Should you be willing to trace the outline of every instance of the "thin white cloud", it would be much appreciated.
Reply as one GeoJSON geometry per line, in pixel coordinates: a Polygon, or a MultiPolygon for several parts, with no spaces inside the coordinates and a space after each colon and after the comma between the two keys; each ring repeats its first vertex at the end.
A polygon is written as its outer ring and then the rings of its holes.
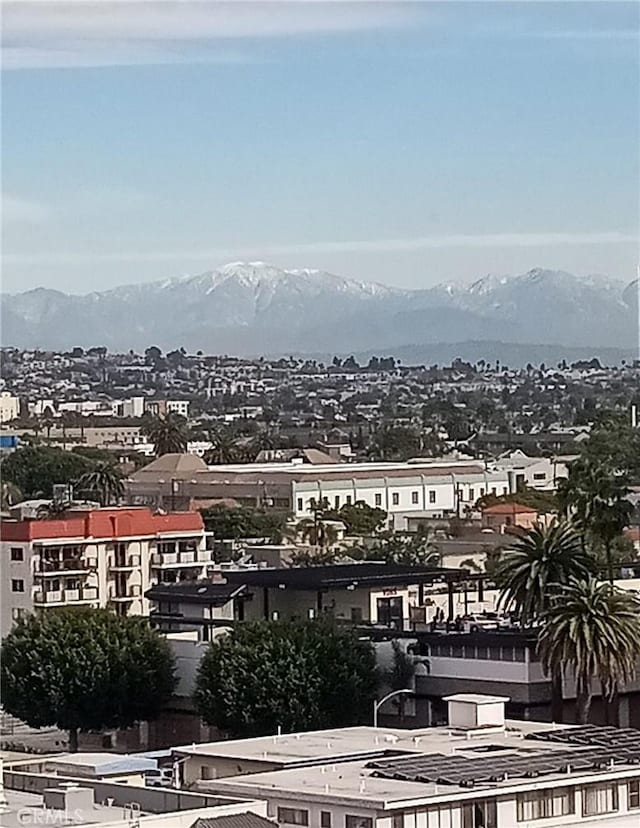
{"type": "Polygon", "coordinates": [[[64,264],[79,264],[97,262],[148,262],[201,262],[242,257],[260,257],[321,253],[385,253],[406,252],[444,248],[454,249],[475,248],[535,248],[595,245],[614,245],[639,244],[640,238],[637,234],[614,231],[596,232],[567,232],[464,234],[432,235],[413,238],[348,241],[323,241],[308,243],[239,248],[214,248],[205,250],[128,252],[124,251],[112,253],[71,252],[59,253],[6,253],[1,257],[6,264],[35,264],[39,263],[64,264]]]}
{"type": "Polygon", "coordinates": [[[3,0],[3,67],[7,69],[189,62],[236,62],[252,60],[251,52],[229,48],[229,41],[296,35],[333,33],[401,25],[412,17],[412,5],[398,2],[316,2],[310,0],[290,0],[282,2],[266,0],[76,0],[3,0]]]}
{"type": "Polygon", "coordinates": [[[0,195],[0,204],[2,215],[2,221],[5,223],[20,224],[41,224],[49,220],[51,214],[49,207],[41,203],[27,199],[6,194],[0,195]]]}
{"type": "Polygon", "coordinates": [[[620,28],[618,29],[601,29],[581,30],[575,29],[540,31],[533,31],[522,33],[522,37],[547,40],[602,41],[640,41],[640,29],[636,28],[620,28]]]}

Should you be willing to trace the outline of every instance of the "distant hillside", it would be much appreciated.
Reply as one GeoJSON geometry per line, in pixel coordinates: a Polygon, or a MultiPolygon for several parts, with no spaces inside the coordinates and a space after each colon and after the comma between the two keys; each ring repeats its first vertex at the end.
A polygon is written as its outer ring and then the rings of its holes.
{"type": "Polygon", "coordinates": [[[527,353],[525,361],[552,361],[568,354],[567,349],[585,349],[581,356],[597,353],[632,353],[638,342],[637,287],[601,277],[579,278],[568,273],[538,269],[513,277],[488,276],[469,286],[454,283],[423,290],[402,290],[367,282],[359,282],[316,270],[284,270],[260,263],[235,263],[197,276],[125,287],[83,295],[71,295],[43,288],[2,297],[3,344],[58,349],[80,346],[105,345],[112,350],[142,349],[154,343],[163,349],[179,348],[245,355],[295,353],[387,352],[425,354],[453,353],[461,344],[480,358],[487,358],[489,346],[504,359],[508,353],[527,353]],[[551,347],[548,357],[532,356],[532,344],[551,347]]]}

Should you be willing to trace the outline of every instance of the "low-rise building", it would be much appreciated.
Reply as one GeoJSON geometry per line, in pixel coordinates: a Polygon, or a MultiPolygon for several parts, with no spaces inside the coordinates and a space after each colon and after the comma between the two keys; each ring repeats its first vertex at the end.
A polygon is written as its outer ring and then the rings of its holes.
{"type": "Polygon", "coordinates": [[[451,621],[455,618],[454,583],[465,578],[466,570],[363,562],[355,564],[343,564],[297,568],[249,568],[217,572],[215,580],[198,583],[181,582],[172,584],[160,583],[150,588],[146,595],[152,604],[151,618],[160,629],[167,631],[198,629],[202,639],[209,640],[215,628],[247,620],[303,620],[326,616],[354,624],[373,625],[400,630],[409,628],[416,608],[425,608],[425,590],[427,586],[440,590],[451,621]]]}
{"type": "Polygon", "coordinates": [[[179,503],[179,508],[200,508],[218,500],[230,498],[240,504],[276,508],[292,512],[296,518],[309,517],[313,504],[326,501],[336,509],[359,501],[388,512],[390,524],[397,529],[405,529],[409,518],[431,518],[457,514],[486,494],[503,495],[509,493],[509,480],[506,472],[486,470],[481,461],[449,461],[417,460],[404,463],[332,463],[316,465],[295,460],[288,463],[254,463],[208,466],[202,461],[181,465],[180,455],[165,455],[133,474],[127,484],[127,496],[131,503],[166,507],[171,502],[179,503]]]}
{"type": "Polygon", "coordinates": [[[591,825],[634,828],[640,823],[640,732],[611,728],[559,726],[504,720],[505,697],[458,694],[448,698],[448,727],[408,731],[360,727],[177,748],[184,785],[197,790],[262,798],[268,801],[268,815],[282,826],[304,826],[310,828],[544,828],[574,828],[591,825]]]}

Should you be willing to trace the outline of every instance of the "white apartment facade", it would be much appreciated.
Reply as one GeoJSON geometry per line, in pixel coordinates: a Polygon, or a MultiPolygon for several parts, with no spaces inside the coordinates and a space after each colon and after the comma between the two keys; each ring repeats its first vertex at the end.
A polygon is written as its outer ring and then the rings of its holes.
{"type": "Polygon", "coordinates": [[[63,519],[41,520],[4,520],[0,525],[0,635],[4,636],[19,617],[33,610],[70,605],[108,607],[118,614],[147,615],[150,601],[144,596],[149,587],[161,581],[174,581],[205,576],[211,560],[211,551],[206,549],[204,526],[199,513],[155,514],[145,508],[70,510],[63,519]]]}

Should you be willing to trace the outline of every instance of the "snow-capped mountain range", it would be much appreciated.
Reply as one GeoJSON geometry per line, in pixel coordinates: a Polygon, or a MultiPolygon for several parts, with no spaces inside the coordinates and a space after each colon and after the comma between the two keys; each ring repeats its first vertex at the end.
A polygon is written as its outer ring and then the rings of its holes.
{"type": "Polygon", "coordinates": [[[235,263],[197,275],[79,295],[42,288],[2,297],[3,345],[63,349],[78,346],[106,345],[110,350],[142,349],[152,344],[167,349],[183,346],[189,350],[246,355],[296,353],[390,352],[404,346],[429,346],[437,343],[488,342],[553,345],[571,348],[616,348],[632,351],[638,345],[638,282],[625,283],[599,276],[580,278],[566,272],[538,269],[516,276],[486,276],[471,284],[453,283],[422,290],[403,290],[371,282],[362,282],[311,269],[285,270],[261,262],[235,263]]]}

